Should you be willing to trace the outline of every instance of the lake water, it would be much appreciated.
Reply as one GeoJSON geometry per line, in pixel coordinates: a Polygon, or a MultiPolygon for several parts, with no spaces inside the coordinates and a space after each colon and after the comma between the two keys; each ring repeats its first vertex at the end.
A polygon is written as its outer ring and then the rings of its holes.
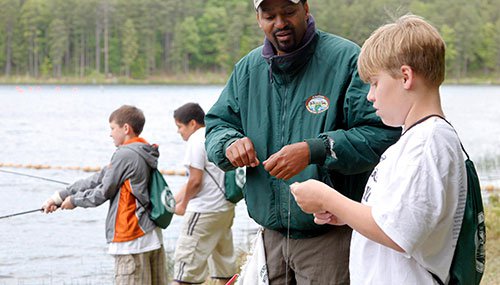
{"type": "MultiPolygon", "coordinates": [[[[216,100],[223,86],[22,86],[8,85],[0,87],[0,130],[3,137],[0,141],[0,163],[10,163],[26,165],[46,165],[52,168],[39,170],[27,168],[1,168],[68,182],[91,175],[81,170],[56,169],[55,166],[73,167],[100,166],[107,164],[114,150],[107,121],[110,112],[124,104],[136,105],[143,110],[146,116],[146,125],[142,135],[150,142],[160,144],[159,168],[170,170],[182,169],[181,161],[185,144],[177,133],[173,118],[173,110],[187,102],[197,102],[207,111],[216,100]]],[[[104,234],[104,221],[107,210],[107,204],[94,209],[76,209],[72,211],[58,211],[50,215],[35,213],[0,220],[0,284],[112,284],[113,258],[106,253],[107,249],[104,234]]],[[[500,185],[500,86],[443,86],[442,99],[446,115],[458,131],[465,147],[478,167],[482,183],[500,185]]],[[[62,189],[60,184],[0,172],[0,216],[38,208],[53,192],[62,189]]],[[[256,225],[247,215],[244,203],[238,203],[233,230],[235,242],[239,248],[246,250],[256,225]]],[[[175,216],[170,227],[163,231],[165,245],[170,257],[175,244],[181,218],[175,216]]],[[[174,193],[186,180],[185,176],[165,176],[174,193]]]]}

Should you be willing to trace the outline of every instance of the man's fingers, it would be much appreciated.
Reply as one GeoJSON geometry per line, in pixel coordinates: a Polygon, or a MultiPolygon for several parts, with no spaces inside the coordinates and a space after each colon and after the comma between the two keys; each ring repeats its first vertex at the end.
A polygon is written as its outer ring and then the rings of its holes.
{"type": "Polygon", "coordinates": [[[269,172],[269,174],[279,179],[287,180],[293,177],[294,176],[298,173],[294,169],[290,169],[283,159],[281,159],[276,155],[274,154],[268,158],[264,163],[264,166],[265,170],[269,172]]]}
{"type": "Polygon", "coordinates": [[[275,171],[275,174],[270,174],[272,175],[279,179],[286,180],[291,179],[289,178],[293,177],[292,173],[291,173],[286,169],[279,169],[275,171]]]}
{"type": "Polygon", "coordinates": [[[239,167],[243,166],[245,165],[243,160],[240,154],[239,153],[238,148],[232,145],[232,146],[227,149],[226,152],[226,156],[228,159],[234,166],[239,167]]]}
{"type": "Polygon", "coordinates": [[[276,176],[274,175],[278,172],[275,169],[277,162],[275,158],[275,156],[273,153],[268,159],[263,162],[265,170],[269,172],[271,175],[276,176]],[[274,170],[274,174],[273,172],[274,170]]]}
{"type": "Polygon", "coordinates": [[[241,139],[237,140],[227,148],[226,152],[226,156],[231,163],[235,166],[239,167],[246,166],[254,167],[259,164],[253,144],[250,139],[246,138],[241,139]]]}
{"type": "Polygon", "coordinates": [[[252,142],[249,138],[243,138],[242,140],[243,150],[246,155],[246,159],[247,159],[245,166],[246,165],[253,167],[257,166],[259,162],[256,156],[256,154],[253,143],[252,142]]]}

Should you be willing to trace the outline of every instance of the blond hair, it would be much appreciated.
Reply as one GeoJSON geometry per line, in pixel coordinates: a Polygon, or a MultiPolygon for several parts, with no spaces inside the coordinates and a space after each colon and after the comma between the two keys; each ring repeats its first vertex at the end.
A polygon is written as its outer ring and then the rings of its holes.
{"type": "Polygon", "coordinates": [[[369,82],[371,77],[381,71],[388,72],[394,79],[402,76],[400,68],[404,65],[410,66],[414,72],[426,80],[429,85],[438,86],[443,82],[445,74],[445,44],[438,31],[431,25],[422,18],[414,15],[406,15],[401,17],[393,23],[382,26],[373,32],[371,36],[365,41],[358,59],[358,68],[361,79],[366,82],[369,82]]]}

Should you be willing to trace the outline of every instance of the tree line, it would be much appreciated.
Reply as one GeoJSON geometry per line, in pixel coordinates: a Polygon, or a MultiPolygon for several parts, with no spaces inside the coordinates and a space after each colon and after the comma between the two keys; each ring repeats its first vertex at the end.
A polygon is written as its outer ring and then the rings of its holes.
{"type": "MultiPolygon", "coordinates": [[[[246,0],[85,0],[0,0],[0,72],[4,77],[25,76],[36,78],[54,77],[121,76],[136,78],[195,72],[212,72],[226,74],[232,70],[232,66],[245,54],[262,43],[263,35],[257,25],[252,0],[246,0]]],[[[419,0],[309,0],[309,5],[318,28],[347,38],[361,45],[375,28],[403,14],[412,13],[422,16],[434,24],[441,33],[447,45],[447,78],[485,77],[498,76],[500,70],[500,0],[419,0]]]]}

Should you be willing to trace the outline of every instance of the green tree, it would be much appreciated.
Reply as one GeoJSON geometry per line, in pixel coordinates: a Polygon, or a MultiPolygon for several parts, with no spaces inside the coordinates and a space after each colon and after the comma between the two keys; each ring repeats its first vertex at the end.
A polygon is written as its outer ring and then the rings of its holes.
{"type": "Polygon", "coordinates": [[[53,68],[53,75],[58,78],[62,77],[61,76],[62,68],[62,63],[64,55],[68,42],[68,34],[65,25],[63,21],[59,19],[54,19],[49,26],[48,30],[49,50],[49,54],[53,68]]]}
{"type": "Polygon", "coordinates": [[[212,69],[215,71],[221,66],[221,62],[224,62],[226,53],[225,37],[226,33],[225,28],[225,16],[226,12],[224,8],[218,7],[207,7],[202,17],[198,19],[197,27],[198,26],[200,40],[199,43],[199,48],[198,52],[203,55],[200,60],[203,67],[212,69]]]}
{"type": "Polygon", "coordinates": [[[479,40],[480,39],[479,47],[477,51],[479,57],[482,63],[484,69],[484,73],[488,74],[495,69],[497,65],[498,51],[498,46],[495,40],[495,37],[498,31],[495,30],[495,24],[488,22],[481,27],[479,40]]]}
{"type": "Polygon", "coordinates": [[[45,57],[41,65],[40,70],[41,76],[46,78],[49,77],[50,77],[51,72],[53,69],[53,67],[51,61],[49,57],[45,57]]]}
{"type": "Polygon", "coordinates": [[[1,54],[0,59],[1,64],[5,66],[4,72],[6,76],[10,76],[12,68],[13,60],[14,36],[15,26],[18,24],[17,19],[19,12],[20,6],[19,1],[13,0],[0,0],[0,28],[2,37],[0,41],[2,43],[0,51],[1,54]]]}
{"type": "Polygon", "coordinates": [[[46,27],[47,18],[46,2],[43,0],[27,0],[22,7],[21,12],[21,23],[23,30],[23,34],[28,46],[28,69],[29,74],[38,78],[39,72],[40,59],[44,57],[41,53],[43,50],[43,44],[44,42],[43,33],[46,27]]]}
{"type": "Polygon", "coordinates": [[[455,69],[453,68],[456,64],[455,60],[457,56],[456,43],[456,36],[455,32],[452,28],[447,25],[443,25],[440,32],[446,45],[446,53],[445,53],[446,71],[448,76],[451,71],[455,69]]]}
{"type": "Polygon", "coordinates": [[[181,70],[185,73],[188,73],[190,71],[190,67],[197,59],[199,55],[199,50],[200,38],[198,32],[198,28],[195,19],[192,17],[187,17],[181,24],[176,26],[175,33],[173,48],[173,56],[175,59],[177,69],[181,70]]]}
{"type": "MultiPolygon", "coordinates": [[[[175,72],[204,71],[229,72],[236,61],[263,42],[263,34],[256,23],[254,6],[250,0],[183,0],[84,0],[0,0],[0,67],[4,75],[19,74],[37,77],[48,57],[54,69],[54,77],[75,76],[84,76],[92,70],[94,75],[104,71],[106,75],[124,73],[137,77],[156,76],[175,72]],[[128,63],[129,71],[125,72],[125,50],[131,46],[124,45],[125,23],[132,20],[136,35],[137,50],[134,61],[128,63]],[[56,32],[64,25],[67,40],[63,49],[64,31],[56,32]]],[[[319,29],[347,38],[361,45],[375,28],[408,12],[423,16],[440,30],[447,44],[447,76],[457,78],[487,74],[495,76],[500,72],[500,32],[500,0],[457,0],[452,2],[441,0],[324,0],[320,1],[307,1],[319,29]]]]}
{"type": "Polygon", "coordinates": [[[138,52],[138,44],[137,33],[135,28],[134,23],[130,18],[125,23],[123,27],[122,34],[122,63],[126,76],[130,78],[130,67],[134,62],[137,56],[138,52]]]}
{"type": "Polygon", "coordinates": [[[75,74],[81,77],[85,76],[85,71],[89,69],[94,60],[95,55],[90,52],[94,51],[95,39],[95,23],[97,0],[85,0],[87,1],[70,0],[74,1],[72,9],[70,12],[72,25],[72,32],[70,38],[72,48],[72,60],[75,74]]]}

